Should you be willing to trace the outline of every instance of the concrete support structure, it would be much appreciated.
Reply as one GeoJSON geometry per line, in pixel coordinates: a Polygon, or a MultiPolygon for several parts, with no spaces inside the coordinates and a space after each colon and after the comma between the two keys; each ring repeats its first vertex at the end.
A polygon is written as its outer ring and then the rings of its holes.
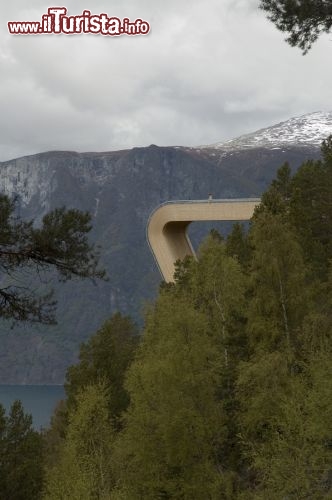
{"type": "Polygon", "coordinates": [[[222,221],[238,221],[249,220],[253,214],[255,207],[260,203],[260,199],[252,198],[248,199],[231,199],[215,200],[211,199],[202,201],[186,201],[166,202],[155,210],[151,215],[148,222],[147,231],[147,238],[152,252],[162,275],[166,282],[174,282],[174,263],[179,259],[183,260],[187,255],[195,257],[195,253],[187,233],[187,229],[190,223],[194,221],[211,221],[215,220],[222,221]]]}

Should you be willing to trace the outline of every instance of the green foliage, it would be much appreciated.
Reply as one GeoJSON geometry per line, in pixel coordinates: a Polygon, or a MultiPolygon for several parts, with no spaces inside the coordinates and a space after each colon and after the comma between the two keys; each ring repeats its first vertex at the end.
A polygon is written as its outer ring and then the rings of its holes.
{"type": "Polygon", "coordinates": [[[227,238],[226,245],[226,250],[228,255],[238,260],[244,269],[247,269],[249,263],[250,257],[250,248],[248,238],[245,231],[243,224],[235,223],[232,230],[229,234],[227,238]]]}
{"type": "Polygon", "coordinates": [[[46,484],[43,498],[50,500],[61,500],[65,498],[73,500],[84,500],[109,498],[113,480],[109,464],[112,451],[112,445],[114,438],[114,431],[108,408],[108,389],[104,384],[89,385],[77,395],[77,408],[70,414],[69,423],[66,439],[61,448],[57,463],[46,472],[46,484]]]}
{"type": "Polygon", "coordinates": [[[262,203],[255,210],[254,220],[262,211],[267,211],[274,215],[282,215],[284,220],[287,220],[287,216],[289,211],[289,205],[291,193],[291,170],[289,165],[287,162],[277,170],[277,177],[271,184],[267,191],[261,196],[262,203]]]}
{"type": "MultiPolygon", "coordinates": [[[[321,162],[306,162],[293,177],[288,163],[282,166],[255,213],[247,236],[241,225],[236,225],[225,243],[214,231],[200,248],[198,261],[189,258],[176,264],[175,284],[162,284],[157,302],[147,310],[143,339],[134,354],[136,339],[132,324],[117,314],[81,349],[80,363],[68,371],[67,385],[69,425],[58,446],[59,454],[48,468],[46,498],[111,498],[115,500],[160,499],[188,500],[307,499],[320,500],[332,498],[332,372],[332,258],[331,207],[332,137],[323,143],[321,162]]],[[[60,412],[57,422],[63,430],[60,412]]]]}
{"type": "Polygon", "coordinates": [[[105,278],[105,272],[98,268],[98,256],[93,246],[88,243],[87,235],[91,229],[89,213],[85,213],[75,210],[57,209],[44,216],[41,228],[35,228],[32,221],[23,221],[18,217],[14,215],[15,207],[15,200],[10,200],[5,194],[0,194],[0,273],[8,278],[0,286],[0,318],[18,321],[38,322],[48,324],[55,322],[55,303],[50,290],[43,290],[44,284],[49,278],[45,271],[56,270],[60,280],[65,281],[74,277],[83,278],[105,278]],[[27,278],[38,275],[43,277],[41,289],[41,293],[37,293],[27,278]]]}
{"type": "Polygon", "coordinates": [[[279,30],[288,33],[286,40],[291,46],[297,46],[302,49],[304,55],[306,54],[313,44],[323,32],[329,32],[332,25],[332,4],[331,0],[261,0],[260,4],[260,8],[268,13],[268,19],[272,21],[279,30]]]}
{"type": "Polygon", "coordinates": [[[307,268],[311,270],[314,276],[321,280],[327,279],[329,262],[332,258],[332,207],[331,203],[332,181],[332,135],[322,143],[322,160],[306,161],[291,178],[289,164],[284,164],[279,170],[276,179],[262,196],[262,202],[255,212],[254,220],[263,212],[268,212],[272,215],[279,215],[284,223],[289,225],[301,247],[307,268]]]}
{"type": "Polygon", "coordinates": [[[231,372],[234,367],[234,362],[246,354],[246,341],[244,337],[244,322],[246,279],[239,263],[227,254],[227,246],[221,241],[210,236],[201,246],[199,254],[199,261],[193,265],[190,271],[186,293],[190,293],[197,308],[207,316],[212,334],[223,353],[225,371],[231,372]]]}
{"type": "Polygon", "coordinates": [[[187,260],[177,266],[177,285],[163,288],[155,307],[148,315],[142,343],[135,361],[129,370],[127,382],[131,403],[125,417],[125,426],[117,442],[116,451],[119,480],[116,491],[120,498],[177,498],[181,499],[228,498],[234,493],[238,453],[233,419],[235,404],[233,400],[235,370],[238,362],[236,358],[242,355],[243,339],[244,279],[239,264],[226,254],[225,244],[212,234],[200,250],[199,261],[187,260]]]}
{"type": "Polygon", "coordinates": [[[306,258],[316,276],[321,279],[326,279],[328,270],[329,260],[332,259],[332,206],[331,202],[332,182],[332,165],[331,156],[332,146],[330,141],[328,148],[328,142],[324,143],[325,151],[323,161],[307,162],[302,166],[294,176],[292,180],[292,198],[290,204],[290,221],[296,230],[306,258]]]}
{"type": "Polygon", "coordinates": [[[119,478],[118,489],[125,498],[143,498],[147,499],[164,498],[215,498],[223,481],[222,472],[217,469],[216,454],[224,435],[222,405],[218,403],[217,392],[221,358],[210,333],[207,318],[185,300],[168,292],[160,296],[155,308],[148,316],[143,341],[136,359],[128,372],[127,387],[132,401],[125,418],[125,428],[117,442],[116,455],[119,478]]]}
{"type": "Polygon", "coordinates": [[[76,276],[81,278],[92,277],[104,278],[105,272],[97,268],[98,260],[96,256],[93,252],[93,247],[89,243],[86,235],[92,230],[91,221],[91,215],[87,212],[83,212],[73,209],[67,210],[63,207],[55,210],[44,216],[41,229],[34,229],[31,233],[32,246],[30,258],[40,266],[47,265],[54,265],[60,275],[61,279],[66,280],[76,276]]]}
{"type": "Polygon", "coordinates": [[[42,434],[43,440],[43,448],[44,466],[48,469],[54,466],[59,458],[60,450],[66,438],[66,434],[68,426],[68,414],[67,401],[63,400],[60,400],[54,410],[49,427],[43,430],[42,434]]]}
{"type": "Polygon", "coordinates": [[[280,216],[262,212],[256,220],[251,232],[250,237],[253,248],[250,282],[252,289],[252,298],[248,310],[248,330],[250,334],[249,340],[254,352],[261,348],[271,350],[282,348],[289,350],[297,345],[296,332],[307,310],[308,300],[306,289],[305,270],[301,249],[290,226],[282,221],[280,216]]]}
{"type": "Polygon", "coordinates": [[[282,353],[271,353],[242,366],[238,381],[238,395],[243,407],[239,417],[245,453],[252,473],[251,484],[245,491],[253,490],[253,498],[261,499],[270,498],[311,498],[318,499],[329,498],[332,492],[331,471],[332,455],[331,444],[331,400],[332,396],[331,375],[331,357],[323,354],[318,358],[312,358],[309,364],[305,366],[302,375],[292,372],[282,353]]]}
{"type": "Polygon", "coordinates": [[[33,430],[32,425],[32,419],[31,415],[25,414],[22,405],[20,401],[15,401],[12,406],[8,418],[5,414],[4,408],[0,405],[0,492],[1,498],[8,500],[36,500],[41,497],[41,491],[43,482],[42,439],[39,433],[33,430]]]}
{"type": "Polygon", "coordinates": [[[331,139],[323,144],[323,162],[306,162],[291,179],[286,171],[279,171],[278,177],[263,197],[262,205],[256,212],[250,233],[252,252],[250,275],[250,300],[248,310],[249,359],[240,363],[236,383],[236,395],[239,402],[238,423],[246,467],[241,498],[265,499],[294,498],[326,499],[331,497],[331,414],[332,389],[330,380],[332,346],[331,339],[331,286],[328,276],[329,248],[332,236],[325,223],[329,216],[332,187],[330,180],[331,139]]]}
{"type": "Polygon", "coordinates": [[[123,389],[123,383],[125,374],[128,367],[133,358],[134,352],[138,343],[139,339],[137,328],[131,319],[120,314],[116,313],[107,321],[103,325],[91,339],[86,343],[82,344],[79,356],[79,363],[67,369],[65,388],[68,399],[68,403],[69,407],[74,406],[77,394],[87,385],[93,384],[104,381],[110,389],[109,396],[109,406],[112,417],[118,422],[119,417],[126,408],[129,400],[127,392],[123,389]]]}
{"type": "Polygon", "coordinates": [[[85,391],[86,387],[104,384],[109,388],[105,394],[107,401],[109,415],[112,420],[114,428],[118,431],[121,427],[121,414],[127,408],[129,400],[128,394],[124,387],[124,379],[127,369],[133,358],[139,339],[137,328],[131,319],[117,313],[107,320],[89,341],[81,345],[78,364],[68,367],[65,386],[67,398],[59,403],[52,417],[50,428],[43,432],[45,462],[48,469],[52,467],[58,462],[60,452],[67,438],[68,427],[70,418],[76,411],[80,394],[85,391]]]}

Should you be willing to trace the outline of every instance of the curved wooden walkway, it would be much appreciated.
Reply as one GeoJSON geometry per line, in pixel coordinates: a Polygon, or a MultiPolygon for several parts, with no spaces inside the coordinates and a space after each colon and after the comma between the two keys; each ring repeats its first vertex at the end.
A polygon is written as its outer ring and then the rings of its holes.
{"type": "Polygon", "coordinates": [[[255,207],[260,203],[260,199],[254,198],[247,199],[229,199],[213,200],[181,201],[167,202],[158,207],[150,216],[147,227],[147,238],[152,252],[162,275],[166,282],[174,282],[174,263],[179,259],[183,259],[188,255],[195,257],[195,253],[187,233],[187,229],[190,223],[194,221],[238,221],[249,220],[253,214],[255,207]]]}

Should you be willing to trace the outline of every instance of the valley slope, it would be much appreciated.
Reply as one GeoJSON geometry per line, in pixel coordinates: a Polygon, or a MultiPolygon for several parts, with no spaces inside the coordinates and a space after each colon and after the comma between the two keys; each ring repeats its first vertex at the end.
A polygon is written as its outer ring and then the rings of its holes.
{"type": "MultiPolygon", "coordinates": [[[[89,210],[93,217],[92,239],[101,246],[102,263],[107,270],[109,281],[95,284],[77,281],[56,286],[58,303],[58,324],[53,327],[24,325],[13,329],[5,322],[0,322],[1,341],[0,360],[0,384],[16,383],[45,384],[62,383],[66,367],[75,361],[80,343],[94,333],[104,320],[117,310],[133,316],[140,321],[143,304],[154,297],[160,281],[160,277],[146,241],[146,226],[149,215],[155,207],[167,200],[206,199],[210,193],[216,198],[258,197],[274,177],[278,168],[287,160],[295,170],[306,159],[320,157],[320,141],[332,131],[332,114],[313,113],[298,121],[278,125],[278,137],[274,134],[273,127],[226,143],[195,148],[152,146],[121,151],[100,153],[78,153],[66,151],[47,152],[0,163],[0,189],[8,194],[17,196],[20,213],[23,217],[32,218],[38,223],[47,211],[60,206],[89,210]],[[305,141],[297,139],[312,125],[305,141]]],[[[198,241],[208,228],[198,225],[193,230],[193,239],[198,241]]]]}

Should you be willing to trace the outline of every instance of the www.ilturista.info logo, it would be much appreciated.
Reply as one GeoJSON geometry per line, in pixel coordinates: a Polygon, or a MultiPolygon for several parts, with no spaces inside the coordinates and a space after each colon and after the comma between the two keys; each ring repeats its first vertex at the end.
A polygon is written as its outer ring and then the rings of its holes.
{"type": "Polygon", "coordinates": [[[43,15],[41,22],[26,22],[20,21],[12,22],[8,22],[8,29],[9,33],[17,35],[60,34],[100,34],[106,36],[135,35],[146,35],[150,32],[150,27],[149,23],[141,19],[137,19],[131,22],[128,18],[119,19],[118,17],[110,17],[104,13],[96,15],[92,15],[90,10],[84,10],[80,16],[67,16],[67,9],[64,7],[52,7],[48,9],[48,13],[43,15]]]}

